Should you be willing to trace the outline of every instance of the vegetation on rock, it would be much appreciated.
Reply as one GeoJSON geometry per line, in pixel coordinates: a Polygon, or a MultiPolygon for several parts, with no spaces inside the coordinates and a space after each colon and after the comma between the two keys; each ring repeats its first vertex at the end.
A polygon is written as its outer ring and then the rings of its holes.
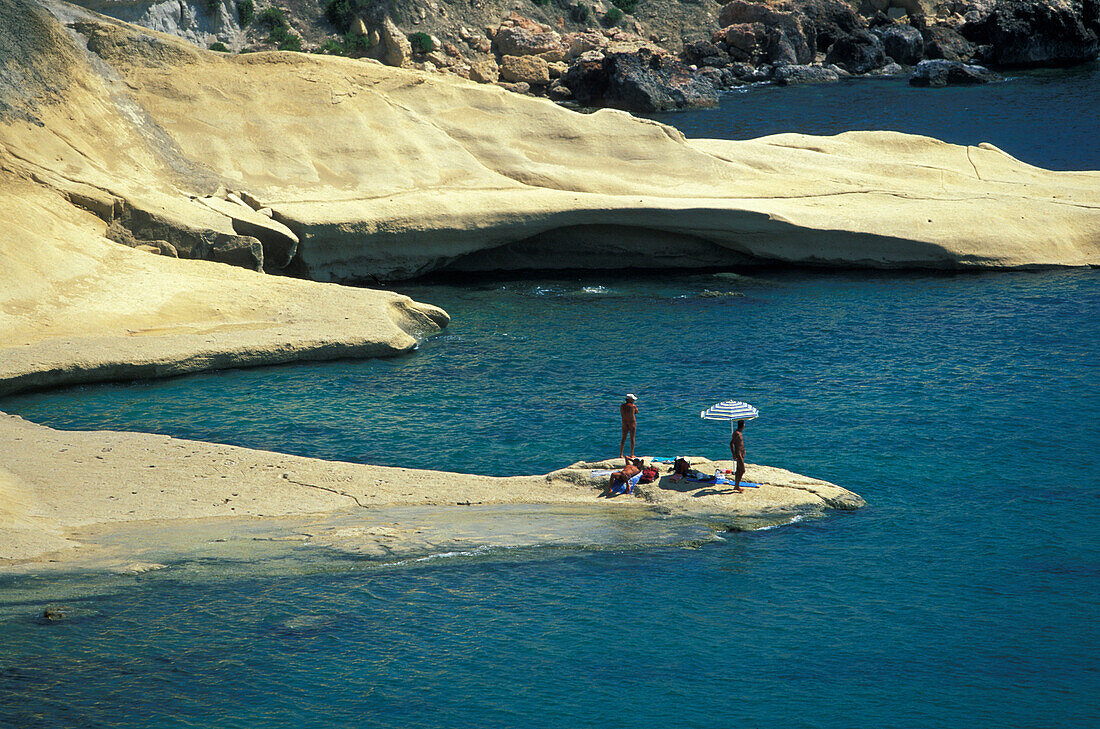
{"type": "Polygon", "coordinates": [[[251,23],[255,14],[254,0],[238,0],[237,7],[237,12],[239,24],[243,28],[251,23]]]}
{"type": "Polygon", "coordinates": [[[336,28],[342,32],[348,31],[365,4],[362,0],[329,0],[324,9],[324,15],[336,28]]]}
{"type": "Polygon", "coordinates": [[[414,51],[418,52],[427,53],[433,51],[435,47],[434,41],[429,34],[422,32],[415,32],[407,36],[410,42],[414,51]]]}
{"type": "Polygon", "coordinates": [[[611,0],[613,6],[619,9],[624,13],[633,14],[639,0],[611,0]]]}
{"type": "Polygon", "coordinates": [[[214,42],[209,45],[209,50],[214,51],[226,53],[229,52],[229,48],[223,43],[219,41],[214,42]]]}
{"type": "Polygon", "coordinates": [[[603,23],[609,27],[617,25],[623,19],[624,15],[623,11],[617,7],[610,7],[603,18],[603,23]]]}
{"type": "Polygon", "coordinates": [[[367,52],[371,47],[369,39],[365,36],[358,35],[353,33],[346,33],[343,40],[327,39],[322,43],[317,52],[321,54],[343,56],[352,56],[367,52]]]}
{"type": "Polygon", "coordinates": [[[301,51],[301,37],[290,32],[290,26],[282,9],[277,6],[270,6],[259,13],[257,17],[257,24],[266,25],[270,28],[269,42],[276,44],[279,50],[290,51],[301,51]]]}

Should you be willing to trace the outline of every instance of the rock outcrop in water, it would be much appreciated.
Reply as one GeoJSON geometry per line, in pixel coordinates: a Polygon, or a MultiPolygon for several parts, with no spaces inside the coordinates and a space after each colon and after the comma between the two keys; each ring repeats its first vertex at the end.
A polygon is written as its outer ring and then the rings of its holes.
{"type": "MultiPolygon", "coordinates": [[[[385,507],[441,507],[542,504],[583,508],[588,515],[615,508],[728,518],[767,518],[778,524],[802,514],[819,514],[829,509],[850,510],[865,505],[861,497],[839,486],[778,468],[749,464],[746,478],[763,484],[740,494],[705,484],[673,483],[666,478],[643,489],[636,498],[601,499],[606,481],[591,480],[589,471],[609,463],[581,464],[545,475],[494,477],[410,468],[383,467],[309,458],[147,434],[104,431],[59,431],[0,413],[0,573],[14,562],[39,559],[53,551],[60,560],[84,560],[104,569],[132,574],[165,566],[135,559],[169,561],[156,529],[184,534],[206,552],[212,540],[195,520],[220,521],[222,535],[247,543],[259,539],[300,540],[376,557],[418,543],[418,526],[365,527],[372,511],[385,507]],[[113,550],[96,550],[101,534],[134,525],[131,537],[115,537],[113,550]],[[348,523],[335,530],[320,524],[325,515],[342,514],[348,523]],[[308,521],[290,522],[290,516],[308,517],[308,521]]],[[[241,560],[240,547],[230,546],[226,556],[241,560]]]]}

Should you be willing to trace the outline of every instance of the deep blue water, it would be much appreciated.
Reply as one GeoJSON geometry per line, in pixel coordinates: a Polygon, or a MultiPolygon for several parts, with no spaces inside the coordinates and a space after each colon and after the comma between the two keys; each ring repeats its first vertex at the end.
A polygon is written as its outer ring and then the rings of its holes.
{"type": "Polygon", "coordinates": [[[929,136],[956,144],[991,143],[1027,163],[1055,170],[1100,170],[1100,143],[1097,138],[1096,110],[1100,107],[1100,61],[1066,70],[1015,71],[1003,82],[981,86],[928,89],[910,87],[905,79],[858,79],[832,84],[785,88],[764,85],[745,88],[723,96],[719,110],[652,115],[679,128],[688,136],[727,139],[747,139],[769,134],[792,132],[831,135],[851,130],[889,130],[929,136]]]}
{"type": "MultiPolygon", "coordinates": [[[[639,393],[641,453],[722,455],[729,437],[723,424],[700,421],[698,411],[719,399],[737,397],[758,404],[762,417],[747,426],[749,458],[836,481],[866,496],[868,509],[765,531],[732,534],[699,548],[523,549],[393,567],[351,561],[320,572],[283,578],[181,579],[169,571],[105,582],[94,597],[72,602],[87,617],[51,627],[31,622],[45,577],[0,583],[0,725],[27,727],[337,727],[597,727],[930,727],[1092,727],[1100,721],[1098,496],[1100,276],[1094,271],[954,275],[763,270],[740,278],[710,275],[589,276],[408,285],[401,290],[448,309],[454,324],[411,355],[389,360],[296,365],[7,397],[0,408],[58,427],[129,428],[335,458],[503,474],[542,472],[573,460],[617,453],[617,403],[626,391],[639,393]],[[745,296],[700,296],[707,289],[745,296]]],[[[1049,115],[1043,136],[1059,133],[1069,113],[1049,115]]],[[[684,114],[673,120],[687,127],[702,117],[684,114]]]]}

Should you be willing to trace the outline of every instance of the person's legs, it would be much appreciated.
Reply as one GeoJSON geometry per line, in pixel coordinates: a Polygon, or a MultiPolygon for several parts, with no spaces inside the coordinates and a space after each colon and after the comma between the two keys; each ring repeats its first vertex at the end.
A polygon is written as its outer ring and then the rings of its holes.
{"type": "Polygon", "coordinates": [[[611,475],[608,485],[606,493],[608,496],[615,494],[617,486],[621,481],[622,476],[621,472],[616,472],[611,475]]]}
{"type": "Polygon", "coordinates": [[[737,460],[735,472],[735,490],[740,493],[744,491],[740,484],[743,474],[744,476],[745,468],[743,460],[737,460]]]}
{"type": "Polygon", "coordinates": [[[630,443],[631,447],[630,452],[630,458],[634,458],[636,431],[636,426],[630,428],[629,431],[630,443]]]}
{"type": "MultiPolygon", "coordinates": [[[[628,437],[629,430],[625,424],[622,428],[622,434],[620,442],[620,453],[619,457],[622,458],[624,457],[624,448],[627,437],[628,437]]],[[[632,450],[633,448],[633,442],[632,444],[632,450]]]]}

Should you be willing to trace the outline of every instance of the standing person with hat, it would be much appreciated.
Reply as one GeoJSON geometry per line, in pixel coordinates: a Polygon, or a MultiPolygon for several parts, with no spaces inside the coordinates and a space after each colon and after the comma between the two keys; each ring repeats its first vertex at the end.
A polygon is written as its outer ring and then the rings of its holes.
{"type": "Polygon", "coordinates": [[[636,416],[639,411],[635,403],[637,398],[632,392],[625,396],[625,400],[620,406],[620,410],[622,425],[622,435],[620,443],[620,458],[624,456],[624,450],[626,438],[629,434],[631,448],[630,451],[630,459],[634,458],[635,443],[637,426],[636,416]]]}

